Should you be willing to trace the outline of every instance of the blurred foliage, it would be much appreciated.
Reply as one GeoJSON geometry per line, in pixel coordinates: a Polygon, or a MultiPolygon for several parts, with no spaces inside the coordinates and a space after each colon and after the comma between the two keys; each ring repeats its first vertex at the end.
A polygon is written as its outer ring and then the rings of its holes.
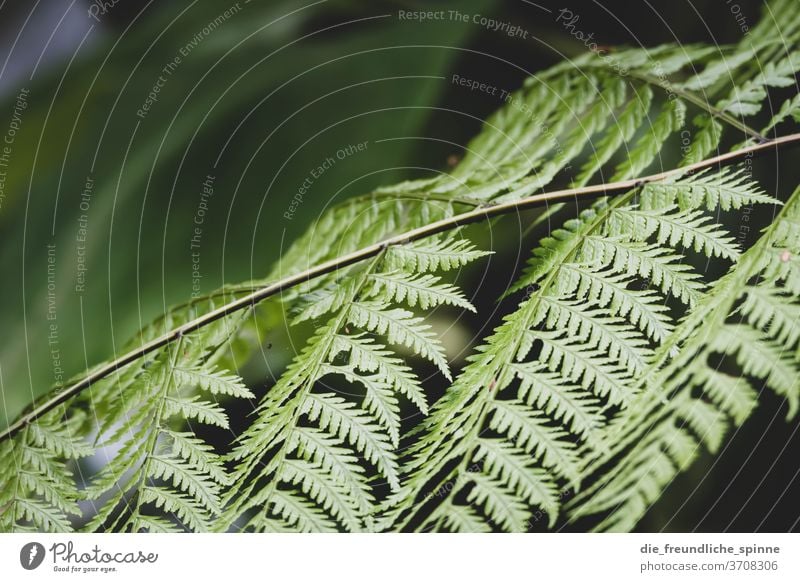
{"type": "MultiPolygon", "coordinates": [[[[421,133],[444,86],[441,80],[458,54],[449,47],[462,45],[475,28],[457,21],[444,26],[413,23],[413,48],[409,48],[409,24],[380,15],[389,11],[338,3],[325,3],[304,9],[295,2],[239,2],[240,10],[207,34],[202,30],[232,5],[216,1],[187,5],[162,3],[137,15],[118,31],[93,31],[95,43],[86,45],[61,67],[33,80],[21,130],[14,143],[0,220],[4,240],[0,260],[7,283],[0,290],[0,319],[8,337],[0,349],[6,413],[10,417],[54,382],[54,365],[60,363],[66,377],[115,353],[133,332],[171,304],[191,296],[193,266],[190,245],[206,176],[214,175],[214,188],[202,226],[199,259],[203,293],[222,284],[263,276],[285,246],[331,202],[399,178],[419,147],[411,140],[382,140],[421,133]],[[291,221],[282,216],[310,172],[330,157],[337,161],[309,188],[291,221]],[[56,246],[55,320],[47,320],[48,244],[56,246]],[[79,217],[86,214],[86,269],[84,291],[77,292],[79,217]],[[336,159],[337,150],[365,141],[367,149],[343,160],[336,159]],[[157,99],[143,118],[137,115],[161,76],[157,99]],[[87,177],[94,181],[87,212],[80,208],[87,177]],[[162,71],[176,56],[181,59],[169,74],[162,71]],[[58,327],[49,345],[50,324],[58,327]]],[[[459,2],[459,9],[482,10],[487,1],[459,2]]],[[[7,100],[3,108],[8,119],[15,102],[7,100]]]]}

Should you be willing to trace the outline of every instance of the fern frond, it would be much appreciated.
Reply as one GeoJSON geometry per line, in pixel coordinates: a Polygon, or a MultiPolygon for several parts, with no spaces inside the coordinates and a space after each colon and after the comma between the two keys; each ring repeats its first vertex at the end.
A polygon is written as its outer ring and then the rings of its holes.
{"type": "Polygon", "coordinates": [[[200,423],[217,426],[223,428],[228,428],[228,422],[227,417],[223,409],[219,406],[209,401],[202,399],[195,395],[194,397],[170,398],[165,399],[164,406],[164,416],[168,418],[174,416],[181,417],[191,420],[196,420],[200,423]]]}
{"type": "Polygon", "coordinates": [[[156,531],[172,531],[182,526],[197,531],[209,531],[211,522],[220,514],[219,500],[223,487],[229,483],[221,459],[211,447],[191,433],[175,430],[172,421],[204,424],[228,428],[227,416],[221,406],[200,394],[247,397],[250,393],[236,376],[220,371],[212,364],[189,366],[183,364],[184,360],[205,353],[204,343],[187,339],[177,344],[149,369],[147,379],[124,403],[120,426],[99,442],[103,448],[119,446],[119,450],[87,488],[86,498],[95,504],[97,511],[88,528],[133,531],[152,528],[156,531]],[[175,521],[159,519],[149,513],[154,509],[170,513],[175,521]]]}
{"type": "Polygon", "coordinates": [[[77,503],[78,493],[74,486],[70,463],[92,454],[92,449],[74,435],[75,427],[83,421],[78,415],[67,419],[62,418],[63,411],[50,414],[25,428],[17,437],[0,444],[0,456],[6,461],[0,465],[0,530],[7,532],[37,531],[64,532],[72,531],[71,519],[80,515],[77,503]]]}
{"type": "Polygon", "coordinates": [[[348,495],[354,502],[360,512],[366,513],[374,501],[369,485],[357,477],[365,472],[358,462],[358,458],[343,444],[341,439],[331,436],[323,430],[300,427],[292,434],[296,442],[288,444],[291,450],[297,450],[299,456],[307,460],[320,465],[323,470],[331,474],[346,490],[348,495]]]}
{"type": "Polygon", "coordinates": [[[582,168],[573,185],[577,186],[585,184],[601,169],[624,144],[628,144],[645,121],[650,109],[653,98],[653,91],[648,85],[636,90],[635,88],[635,98],[631,99],[617,119],[615,124],[594,146],[594,153],[582,168]]]}
{"type": "Polygon", "coordinates": [[[766,194],[743,170],[727,168],[717,172],[707,170],[675,180],[650,183],[644,186],[641,196],[641,206],[645,210],[663,209],[676,204],[684,211],[702,208],[712,211],[718,207],[726,211],[756,204],[777,204],[778,200],[766,194]]]}
{"type": "Polygon", "coordinates": [[[679,246],[703,253],[710,257],[717,257],[733,260],[737,258],[739,253],[733,238],[726,235],[718,225],[711,223],[711,218],[698,211],[672,212],[672,207],[657,212],[631,209],[620,209],[612,215],[609,229],[612,234],[623,233],[630,233],[635,240],[643,241],[653,236],[660,246],[667,245],[673,248],[679,246]]]}
{"type": "Polygon", "coordinates": [[[364,454],[365,458],[374,464],[380,473],[395,488],[398,483],[396,460],[390,443],[377,426],[373,424],[369,416],[342,398],[327,394],[311,394],[306,400],[302,413],[308,415],[310,422],[318,421],[321,429],[348,442],[364,454]]]}
{"type": "Polygon", "coordinates": [[[446,238],[438,237],[434,237],[409,245],[394,246],[388,249],[386,256],[387,267],[391,270],[405,269],[410,272],[423,273],[438,271],[448,271],[462,267],[492,253],[479,250],[467,239],[451,237],[446,238]]]}
{"type": "Polygon", "coordinates": [[[496,524],[507,531],[525,531],[528,514],[527,507],[517,499],[516,495],[501,482],[480,474],[474,474],[472,478],[473,486],[467,497],[467,501],[475,506],[482,506],[490,522],[496,524]]]}
{"type": "Polygon", "coordinates": [[[679,356],[672,361],[657,357],[639,380],[646,387],[639,402],[605,429],[607,442],[614,442],[607,453],[590,463],[588,473],[593,474],[601,465],[616,457],[614,468],[572,502],[572,514],[578,516],[608,512],[598,529],[630,529],[658,497],[665,486],[695,459],[701,445],[713,452],[720,447],[730,423],[742,424],[756,404],[757,391],[747,382],[760,381],[784,398],[788,405],[787,417],[791,418],[797,413],[800,391],[798,359],[784,355],[797,349],[797,334],[785,331],[789,322],[782,314],[794,314],[797,296],[788,295],[779,285],[792,275],[787,271],[777,278],[764,277],[777,247],[792,253],[798,251],[798,239],[787,240],[783,235],[787,230],[786,222],[792,223],[800,214],[800,193],[799,189],[792,196],[776,220],[754,246],[748,250],[726,276],[717,281],[695,311],[681,323],[675,334],[683,344],[679,356]],[[733,357],[745,376],[735,379],[711,368],[709,360],[714,353],[733,357]],[[781,294],[788,300],[780,315],[770,303],[781,294]],[[734,323],[729,318],[739,310],[747,317],[746,323],[734,323]],[[697,387],[703,391],[703,399],[692,396],[697,387]],[[764,298],[756,305],[754,297],[764,298]],[[690,427],[693,436],[682,427],[690,427]]]}
{"type": "Polygon", "coordinates": [[[572,433],[587,437],[600,425],[602,418],[598,400],[587,394],[585,390],[568,382],[559,374],[547,371],[540,363],[534,364],[514,364],[513,367],[520,381],[518,396],[534,409],[542,410],[557,420],[561,420],[569,428],[572,433]]]}
{"type": "Polygon", "coordinates": [[[614,484],[603,489],[573,512],[574,517],[589,515],[611,508],[615,510],[597,526],[597,530],[620,531],[631,531],[642,515],[660,496],[665,485],[695,460],[699,452],[699,444],[689,432],[672,421],[654,427],[632,452],[626,462],[625,473],[615,473],[614,484]]]}
{"type": "Polygon", "coordinates": [[[800,52],[789,53],[785,58],[775,62],[768,62],[757,76],[741,86],[734,88],[733,96],[720,104],[720,108],[738,116],[751,116],[756,114],[760,111],[767,96],[767,90],[771,87],[783,88],[793,86],[796,82],[795,74],[800,70],[800,52]]]}
{"type": "MultiPolygon", "coordinates": [[[[668,311],[665,296],[672,295],[697,304],[706,289],[690,267],[681,265],[682,256],[673,248],[687,244],[702,251],[720,252],[736,258],[720,228],[696,210],[673,213],[672,205],[647,211],[647,217],[632,219],[631,214],[645,211],[627,209],[639,192],[634,190],[609,202],[602,200],[544,240],[514,288],[528,290],[525,299],[473,358],[419,432],[422,436],[410,449],[405,487],[387,501],[386,522],[402,526],[412,520],[415,501],[428,484],[425,466],[444,466],[459,459],[454,479],[475,462],[478,446],[477,436],[484,427],[504,433],[510,446],[523,447],[538,442],[542,449],[532,448],[535,466],[576,487],[580,480],[578,466],[568,471],[566,461],[559,470],[554,467],[557,447],[598,446],[594,430],[603,424],[604,411],[610,407],[625,410],[637,394],[638,378],[655,354],[653,348],[671,336],[675,323],[668,311]],[[517,378],[520,382],[520,402],[502,396],[517,378]],[[660,288],[666,295],[641,287],[641,279],[660,288]],[[630,222],[630,229],[620,226],[622,217],[630,222]],[[534,361],[520,364],[533,354],[534,361]],[[554,386],[560,397],[552,396],[554,386]]],[[[764,200],[758,190],[736,176],[717,179],[700,176],[701,188],[711,184],[723,185],[690,204],[716,205],[724,194],[729,205],[735,206],[734,195],[725,193],[723,186],[740,193],[740,200],[764,200]]],[[[465,485],[459,483],[433,513],[440,517],[446,514],[465,485]]],[[[669,190],[671,196],[677,197],[681,190],[669,190]]]]}
{"type": "Polygon", "coordinates": [[[739,310],[746,318],[749,324],[754,328],[762,330],[771,338],[780,344],[787,346],[797,345],[800,341],[800,305],[792,302],[792,296],[781,289],[769,286],[759,285],[752,285],[747,287],[745,291],[746,295],[739,310]]]}
{"type": "Polygon", "coordinates": [[[296,485],[318,506],[326,510],[349,531],[359,531],[361,527],[361,521],[358,508],[353,505],[352,499],[344,488],[334,479],[330,478],[320,465],[313,465],[305,461],[293,459],[284,464],[280,478],[285,483],[296,485]]]}
{"type": "Polygon", "coordinates": [[[606,269],[599,269],[578,264],[567,264],[562,267],[562,277],[557,283],[560,294],[574,293],[577,299],[605,309],[613,316],[626,317],[630,322],[653,340],[659,342],[669,334],[672,326],[666,313],[667,309],[661,296],[653,290],[637,290],[630,287],[635,278],[606,269]]]}
{"type": "MultiPolygon", "coordinates": [[[[320,509],[316,505],[305,498],[288,491],[277,490],[273,494],[272,501],[275,513],[283,518],[288,526],[295,528],[299,532],[331,533],[336,531],[335,523],[320,509]]],[[[262,517],[257,523],[260,529],[266,531],[278,528],[274,523],[274,518],[262,517]]]]}
{"type": "Polygon", "coordinates": [[[540,458],[543,465],[574,484],[578,484],[578,464],[573,445],[566,439],[568,433],[548,426],[547,417],[532,411],[520,402],[511,400],[497,400],[492,404],[489,425],[492,429],[505,434],[518,446],[540,458]]]}
{"type": "Polygon", "coordinates": [[[428,406],[425,394],[419,385],[411,368],[405,365],[402,359],[393,356],[391,352],[364,335],[336,335],[331,351],[333,360],[341,353],[347,353],[353,367],[367,373],[377,372],[379,376],[395,387],[396,391],[410,400],[423,414],[427,414],[428,406]]]}
{"type": "Polygon", "coordinates": [[[800,94],[799,94],[784,101],[779,110],[761,132],[765,134],[783,122],[788,119],[793,119],[796,123],[800,123],[800,94]]]}
{"type": "Polygon", "coordinates": [[[732,55],[720,58],[708,64],[702,71],[691,77],[681,85],[683,88],[694,91],[707,89],[712,85],[718,82],[721,78],[730,77],[738,68],[743,66],[751,60],[756,52],[754,46],[741,49],[732,55]]]}
{"type": "MultiPolygon", "coordinates": [[[[526,289],[526,299],[479,351],[445,397],[436,406],[431,420],[423,425],[421,438],[411,450],[407,488],[388,502],[389,523],[409,523],[409,509],[426,484],[423,460],[440,467],[456,458],[463,459],[460,470],[469,465],[475,445],[472,437],[489,418],[490,405],[515,376],[512,358],[525,357],[535,344],[530,328],[543,322],[547,330],[567,330],[581,339],[575,356],[584,356],[635,376],[643,372],[642,360],[658,357],[653,347],[672,338],[675,322],[666,303],[671,296],[693,307],[699,304],[707,290],[700,276],[684,260],[684,255],[694,252],[736,260],[739,255],[731,237],[701,211],[729,210],[760,203],[775,203],[740,171],[705,172],[650,184],[615,199],[610,205],[602,201],[541,241],[527,269],[509,292],[526,289]],[[641,281],[660,290],[663,294],[641,286],[641,281]],[[618,335],[609,334],[609,326],[617,326],[618,335]],[[608,319],[596,321],[601,311],[608,319]],[[575,306],[589,307],[575,312],[575,306]]],[[[624,129],[604,141],[597,160],[586,163],[575,184],[585,183],[611,158],[614,146],[628,145],[631,152],[616,170],[616,180],[638,175],[651,164],[669,138],[682,128],[686,109],[682,96],[695,105],[698,100],[679,92],[679,97],[662,106],[650,131],[630,146],[631,132],[624,129]]],[[[602,381],[599,393],[590,374],[591,389],[582,396],[601,399],[624,405],[626,401],[622,394],[636,394],[624,374],[602,381]]],[[[691,144],[695,155],[705,155],[717,146],[722,134],[721,123],[730,119],[714,117],[700,124],[704,130],[691,144]]],[[[621,56],[646,86],[656,87],[649,79],[650,53],[634,51],[621,56]]],[[[509,191],[499,201],[527,193],[526,186],[541,183],[520,177],[514,185],[506,181],[487,192],[509,191]]],[[[621,107],[628,120],[648,114],[649,104],[634,105],[619,94],[608,102],[621,107]]],[[[521,96],[551,112],[557,108],[539,101],[545,93],[537,83],[530,82],[521,96]]],[[[674,71],[692,64],[692,58],[678,58],[663,46],[658,51],[674,71]]],[[[710,64],[696,83],[719,78],[720,65],[710,64]]],[[[485,153],[495,141],[482,135],[475,143],[485,153]]],[[[668,359],[676,354],[672,339],[662,351],[668,359]]],[[[492,120],[496,126],[510,123],[510,114],[492,120]]],[[[549,411],[562,421],[568,418],[566,409],[549,411]]],[[[569,384],[562,367],[556,363],[553,372],[569,384]]],[[[694,57],[702,61],[713,52],[699,49],[694,57]]],[[[540,181],[545,184],[553,175],[543,170],[540,181]]],[[[551,74],[556,77],[568,67],[556,67],[551,74]]],[[[651,96],[650,87],[636,94],[651,96]]],[[[578,92],[582,84],[578,82],[569,89],[578,92]]],[[[593,60],[588,55],[579,67],[593,60]]],[[[446,500],[440,507],[454,506],[446,500]]],[[[554,159],[550,168],[560,167],[554,159]]]]}
{"type": "Polygon", "coordinates": [[[450,378],[449,368],[443,348],[428,324],[424,323],[424,318],[414,316],[412,312],[401,308],[385,309],[383,303],[375,301],[363,301],[353,304],[348,314],[348,322],[364,330],[386,336],[390,343],[406,346],[436,365],[445,377],[450,378]]]}
{"type": "Polygon", "coordinates": [[[527,452],[510,444],[506,440],[482,438],[479,443],[478,450],[475,457],[475,462],[483,462],[485,472],[497,482],[505,483],[507,487],[516,492],[518,497],[527,501],[530,505],[542,507],[547,514],[551,516],[551,526],[558,513],[558,491],[552,477],[545,471],[535,466],[527,452]]]}
{"type": "Polygon", "coordinates": [[[179,387],[186,386],[195,387],[214,395],[224,395],[239,398],[253,398],[253,393],[245,386],[240,377],[225,371],[219,370],[213,365],[206,368],[184,368],[176,367],[173,373],[175,384],[179,387]]]}
{"type": "Polygon", "coordinates": [[[606,311],[587,305],[579,300],[564,299],[543,295],[541,299],[541,307],[538,315],[548,329],[565,331],[567,336],[581,343],[589,349],[596,349],[602,352],[608,351],[610,358],[618,361],[629,373],[635,373],[643,368],[647,354],[645,339],[634,327],[621,318],[607,315],[606,311]]]}
{"type": "Polygon", "coordinates": [[[665,296],[673,296],[689,306],[695,305],[705,288],[700,276],[693,268],[683,262],[684,257],[656,244],[648,244],[613,236],[603,237],[592,236],[586,239],[582,252],[583,257],[590,264],[597,264],[605,268],[611,267],[614,271],[648,280],[661,289],[665,296]]]}
{"type": "Polygon", "coordinates": [[[463,295],[458,288],[448,284],[438,284],[441,278],[431,275],[410,275],[403,273],[392,272],[371,275],[374,285],[368,296],[386,294],[398,303],[405,303],[412,308],[418,304],[423,309],[439,305],[448,305],[460,307],[469,311],[475,312],[475,309],[463,295]]]}
{"type": "Polygon", "coordinates": [[[399,441],[400,418],[398,400],[391,384],[385,384],[379,374],[364,375],[358,374],[355,368],[350,366],[335,366],[325,365],[323,373],[332,374],[340,374],[351,384],[361,383],[366,390],[364,397],[364,407],[383,428],[388,434],[393,445],[398,447],[399,441]]]}
{"type": "Polygon", "coordinates": [[[483,516],[479,515],[473,508],[469,506],[451,505],[443,516],[443,525],[451,531],[461,533],[488,533],[492,530],[487,523],[483,516]]]}
{"type": "Polygon", "coordinates": [[[398,305],[426,308],[442,304],[471,307],[457,287],[439,283],[440,279],[426,269],[459,267],[483,255],[467,243],[451,240],[386,249],[364,269],[353,268],[325,298],[305,308],[298,320],[328,318],[260,404],[259,417],[245,434],[233,456],[238,465],[233,481],[241,486],[229,500],[224,524],[226,528],[239,516],[250,512],[245,528],[268,529],[276,512],[286,523],[311,527],[311,516],[301,520],[300,508],[288,505],[276,506],[275,495],[286,486],[316,503],[342,528],[353,531],[370,527],[373,490],[381,482],[368,483],[360,459],[372,466],[391,491],[400,488],[400,477],[395,449],[400,439],[400,395],[427,411],[425,394],[410,367],[384,343],[407,347],[414,353],[433,362],[447,379],[451,376],[444,351],[425,319],[398,305]],[[318,386],[323,378],[342,377],[351,387],[362,386],[364,391],[360,404],[318,386]],[[260,461],[265,454],[272,457],[265,464],[260,461]]]}
{"type": "Polygon", "coordinates": [[[666,139],[681,128],[684,124],[686,112],[686,105],[678,98],[667,102],[660,113],[650,125],[650,130],[644,133],[634,145],[625,161],[616,168],[615,173],[612,177],[613,181],[624,179],[629,176],[639,175],[657,158],[666,139]]]}
{"type": "Polygon", "coordinates": [[[710,344],[710,348],[714,351],[734,356],[745,374],[763,380],[765,384],[779,395],[785,398],[788,405],[787,417],[791,419],[796,415],[800,402],[800,382],[798,378],[798,367],[796,358],[784,356],[787,344],[769,341],[761,331],[743,325],[726,325],[720,334],[710,344]]]}
{"type": "Polygon", "coordinates": [[[745,378],[731,376],[717,371],[711,368],[705,368],[697,371],[694,378],[694,385],[699,388],[721,410],[728,414],[737,425],[741,425],[750,415],[757,405],[758,399],[758,394],[750,385],[745,378]]]}

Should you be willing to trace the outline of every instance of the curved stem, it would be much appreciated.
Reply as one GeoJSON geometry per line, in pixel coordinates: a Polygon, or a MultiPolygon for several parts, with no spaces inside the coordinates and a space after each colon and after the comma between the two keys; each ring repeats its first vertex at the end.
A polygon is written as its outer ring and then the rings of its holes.
{"type": "MultiPolygon", "coordinates": [[[[759,143],[766,142],[767,138],[732,115],[710,104],[707,100],[693,92],[685,90],[667,80],[645,73],[634,71],[627,71],[626,76],[639,81],[658,88],[669,94],[673,94],[703,110],[713,117],[717,118],[745,134],[759,143]]],[[[589,65],[587,66],[608,72],[608,66],[599,64],[589,65]]]]}
{"type": "Polygon", "coordinates": [[[254,306],[263,300],[311,279],[319,277],[377,255],[390,246],[396,246],[422,239],[465,225],[475,223],[495,217],[570,199],[595,197],[617,192],[714,167],[735,163],[743,158],[761,154],[800,142],[800,132],[749,146],[704,160],[691,165],[654,174],[640,178],[590,186],[554,191],[478,208],[400,234],[317,265],[304,271],[269,284],[186,323],[148,342],[90,373],[81,380],[59,391],[42,404],[25,414],[0,433],[0,442],[12,437],[26,426],[57,406],[130,363],[145,355],[173,342],[184,335],[210,324],[232,313],[254,306]]]}
{"type": "Polygon", "coordinates": [[[760,143],[767,141],[766,137],[728,113],[713,106],[701,97],[689,91],[683,89],[666,81],[662,81],[655,77],[645,74],[629,72],[631,77],[660,88],[668,93],[672,93],[702,109],[710,115],[719,119],[725,122],[732,127],[738,130],[760,143]]]}

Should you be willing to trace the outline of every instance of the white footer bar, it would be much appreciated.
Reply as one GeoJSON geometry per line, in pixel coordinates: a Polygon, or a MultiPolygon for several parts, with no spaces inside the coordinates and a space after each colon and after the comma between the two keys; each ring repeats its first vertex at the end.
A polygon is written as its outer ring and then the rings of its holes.
{"type": "Polygon", "coordinates": [[[268,535],[243,534],[81,534],[59,535],[35,534],[0,534],[0,571],[2,580],[105,580],[114,581],[171,580],[233,580],[371,581],[448,580],[489,582],[495,580],[694,580],[800,580],[800,534],[538,534],[498,535],[396,534],[268,535]]]}

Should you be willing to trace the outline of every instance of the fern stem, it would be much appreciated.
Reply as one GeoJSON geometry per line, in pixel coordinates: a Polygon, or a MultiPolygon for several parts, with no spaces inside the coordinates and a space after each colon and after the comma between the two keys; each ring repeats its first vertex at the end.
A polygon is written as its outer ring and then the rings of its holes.
{"type": "Polygon", "coordinates": [[[759,143],[767,142],[769,139],[762,135],[757,131],[742,122],[735,117],[713,106],[701,97],[691,92],[646,74],[633,72],[628,72],[631,77],[660,88],[685,100],[702,109],[710,115],[721,120],[755,140],[759,143]]]}
{"type": "Polygon", "coordinates": [[[709,158],[688,166],[665,171],[640,178],[584,187],[559,190],[526,197],[511,201],[482,207],[405,232],[318,265],[260,288],[245,296],[230,302],[182,325],[142,345],[94,371],[70,386],[56,391],[48,400],[22,416],[0,433],[0,443],[13,437],[26,426],[57,406],[139,358],[175,341],[182,336],[208,325],[232,313],[245,309],[279,293],[311,279],[319,277],[375,256],[390,246],[400,245],[422,239],[462,226],[548,204],[578,198],[590,198],[633,188],[644,184],[684,175],[708,168],[736,163],[746,157],[763,154],[771,150],[800,143],[800,132],[747,146],[735,151],[709,158]]]}
{"type": "MultiPolygon", "coordinates": [[[[10,511],[10,521],[11,527],[9,533],[16,533],[17,523],[16,519],[17,507],[20,499],[19,490],[20,480],[18,475],[14,482],[14,495],[12,500],[4,511],[10,511]]],[[[28,436],[27,426],[22,438],[22,445],[24,448],[28,436]]],[[[16,455],[14,455],[14,460],[16,465],[16,455]]],[[[18,466],[22,466],[21,462],[18,466]]],[[[0,514],[4,513],[0,510],[0,514]]]]}
{"type": "MultiPolygon", "coordinates": [[[[681,88],[671,83],[665,79],[663,80],[649,74],[633,71],[627,71],[626,76],[658,88],[666,92],[677,96],[691,103],[697,107],[703,110],[711,116],[721,120],[760,143],[767,141],[767,138],[732,115],[710,104],[707,100],[692,92],[681,88]]],[[[599,65],[595,67],[605,71],[607,67],[599,65]]],[[[708,90],[706,94],[711,93],[708,90]]]]}
{"type": "MultiPolygon", "coordinates": [[[[300,392],[293,399],[294,408],[290,422],[286,424],[282,444],[276,455],[277,459],[273,473],[273,477],[264,496],[263,511],[268,514],[270,507],[270,500],[281,479],[282,470],[285,464],[291,434],[297,425],[303,410],[303,404],[316,383],[319,368],[327,361],[336,335],[341,328],[345,326],[351,305],[355,302],[369,279],[370,274],[383,258],[385,253],[385,248],[375,256],[361,275],[358,284],[354,286],[349,298],[343,305],[334,323],[331,327],[332,331],[326,341],[314,365],[314,370],[308,375],[300,392]]],[[[255,479],[245,495],[239,495],[239,499],[244,501],[238,503],[234,501],[231,507],[226,513],[232,520],[222,520],[224,527],[229,527],[228,521],[235,520],[252,491],[255,484],[255,479]]],[[[251,463],[243,474],[246,478],[255,465],[251,463]]],[[[273,439],[280,439],[279,433],[273,439]]]]}
{"type": "MultiPolygon", "coordinates": [[[[437,201],[449,203],[455,203],[478,208],[492,205],[490,201],[471,198],[459,197],[426,192],[422,193],[404,192],[399,197],[402,200],[408,199],[422,201],[437,201]]],[[[357,204],[362,203],[367,200],[386,198],[394,199],[399,198],[397,192],[387,192],[383,193],[371,193],[363,196],[359,196],[352,198],[347,201],[348,204],[357,204]]]]}
{"type": "Polygon", "coordinates": [[[151,462],[158,444],[158,439],[162,428],[161,423],[165,405],[169,391],[173,384],[174,372],[177,366],[183,339],[183,336],[180,336],[174,347],[174,353],[171,358],[169,371],[155,416],[155,424],[154,429],[145,447],[145,458],[141,469],[141,479],[136,491],[133,510],[129,521],[132,533],[137,533],[139,517],[141,509],[141,497],[143,488],[147,486],[148,476],[151,462]]]}
{"type": "MultiPolygon", "coordinates": [[[[474,441],[480,437],[481,430],[485,423],[488,405],[493,399],[490,394],[482,396],[483,401],[477,412],[477,420],[474,424],[465,442],[454,454],[459,454],[463,449],[464,455],[459,464],[439,483],[444,484],[453,479],[456,484],[446,499],[433,510],[427,520],[423,519],[417,532],[427,524],[434,520],[431,531],[437,531],[445,517],[444,509],[453,502],[453,498],[467,483],[459,485],[459,476],[468,471],[470,462],[475,450],[474,441]]],[[[409,525],[418,512],[412,510],[400,529],[409,525]]],[[[483,395],[489,391],[482,391],[483,395]]]]}

